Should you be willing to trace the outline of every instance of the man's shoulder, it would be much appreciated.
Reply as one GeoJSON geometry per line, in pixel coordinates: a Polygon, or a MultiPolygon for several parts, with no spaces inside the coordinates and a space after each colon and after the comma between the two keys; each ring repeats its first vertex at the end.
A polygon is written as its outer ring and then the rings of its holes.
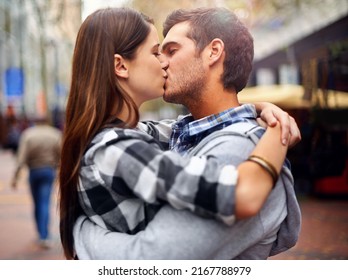
{"type": "Polygon", "coordinates": [[[241,120],[243,121],[236,122],[229,125],[223,128],[221,131],[228,132],[234,132],[243,134],[249,134],[254,133],[259,130],[263,130],[264,132],[264,128],[259,125],[255,120],[241,120]]]}
{"type": "Polygon", "coordinates": [[[23,133],[30,134],[49,133],[52,134],[61,134],[61,130],[53,126],[44,124],[46,125],[34,125],[27,128],[23,131],[23,133]]]}
{"type": "Polygon", "coordinates": [[[216,131],[212,133],[207,137],[209,139],[206,141],[221,141],[224,139],[229,139],[232,137],[242,137],[247,138],[252,140],[252,142],[256,143],[264,133],[265,129],[259,125],[258,125],[256,121],[243,121],[239,122],[233,123],[227,126],[220,130],[216,131]]]}
{"type": "Polygon", "coordinates": [[[227,156],[239,154],[242,158],[242,154],[247,153],[254,147],[259,140],[265,130],[256,123],[241,122],[241,123],[238,122],[225,127],[225,128],[213,132],[202,140],[192,151],[193,155],[216,153],[224,152],[227,156]]]}
{"type": "Polygon", "coordinates": [[[48,126],[47,129],[47,131],[56,137],[59,137],[57,138],[61,137],[62,133],[63,132],[59,129],[53,126],[48,126]]]}

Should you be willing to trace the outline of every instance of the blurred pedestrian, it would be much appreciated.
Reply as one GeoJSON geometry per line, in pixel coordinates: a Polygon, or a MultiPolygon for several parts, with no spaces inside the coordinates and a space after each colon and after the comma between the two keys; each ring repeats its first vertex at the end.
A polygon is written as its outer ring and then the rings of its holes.
{"type": "Polygon", "coordinates": [[[50,201],[52,189],[56,174],[56,169],[58,165],[61,143],[61,131],[49,125],[44,117],[39,119],[35,120],[35,125],[24,130],[20,138],[17,161],[18,161],[12,182],[12,186],[15,190],[17,186],[17,181],[21,169],[26,165],[29,169],[29,183],[34,205],[34,216],[39,238],[38,242],[41,247],[45,248],[49,248],[49,230],[50,208],[50,201]]]}

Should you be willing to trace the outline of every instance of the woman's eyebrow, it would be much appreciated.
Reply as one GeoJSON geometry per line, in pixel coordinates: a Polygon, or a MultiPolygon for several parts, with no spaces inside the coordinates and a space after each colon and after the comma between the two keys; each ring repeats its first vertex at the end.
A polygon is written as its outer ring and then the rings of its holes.
{"type": "Polygon", "coordinates": [[[158,43],[156,44],[152,47],[153,52],[154,51],[156,51],[154,50],[158,51],[160,46],[160,43],[158,43]]]}

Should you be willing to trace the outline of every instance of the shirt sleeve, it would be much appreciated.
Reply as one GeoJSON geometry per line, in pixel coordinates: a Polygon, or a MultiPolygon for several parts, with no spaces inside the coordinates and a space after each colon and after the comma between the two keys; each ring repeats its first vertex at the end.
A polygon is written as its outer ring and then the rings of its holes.
{"type": "Polygon", "coordinates": [[[94,151],[90,157],[81,168],[83,191],[93,194],[85,196],[85,199],[96,201],[86,201],[97,214],[99,205],[105,200],[101,197],[103,193],[113,199],[115,207],[111,206],[104,207],[103,216],[108,217],[110,212],[115,210],[119,196],[131,197],[133,195],[148,203],[153,204],[165,201],[177,209],[187,209],[201,216],[214,217],[229,225],[235,221],[235,210],[234,203],[235,187],[237,180],[237,171],[233,165],[222,165],[213,157],[198,157],[184,158],[173,152],[160,150],[155,143],[150,144],[142,139],[127,139],[121,140],[119,136],[116,142],[109,141],[107,145],[102,145],[94,151]]]}
{"type": "Polygon", "coordinates": [[[169,149],[169,141],[172,131],[172,126],[176,121],[177,120],[166,119],[168,120],[154,121],[143,121],[138,123],[137,128],[141,131],[150,135],[158,141],[159,141],[164,149],[167,150],[169,149]]]}

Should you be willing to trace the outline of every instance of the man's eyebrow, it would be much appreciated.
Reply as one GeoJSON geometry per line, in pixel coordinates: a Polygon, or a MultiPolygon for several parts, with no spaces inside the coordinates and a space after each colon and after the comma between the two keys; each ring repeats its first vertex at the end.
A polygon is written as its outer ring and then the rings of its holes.
{"type": "Polygon", "coordinates": [[[166,50],[169,46],[170,45],[178,45],[178,43],[174,41],[170,41],[168,42],[167,42],[163,45],[161,47],[161,52],[167,51],[166,50]]]}

